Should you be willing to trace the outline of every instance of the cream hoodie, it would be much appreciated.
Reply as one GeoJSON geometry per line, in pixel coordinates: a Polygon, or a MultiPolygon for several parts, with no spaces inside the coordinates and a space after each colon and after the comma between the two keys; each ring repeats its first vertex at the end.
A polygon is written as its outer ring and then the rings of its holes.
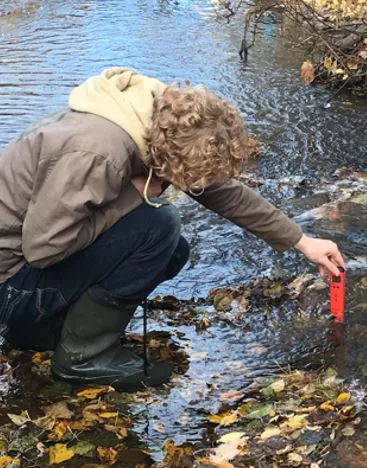
{"type": "Polygon", "coordinates": [[[165,91],[166,85],[156,79],[145,76],[129,68],[115,67],[106,70],[98,76],[91,77],[84,83],[73,90],[69,99],[69,105],[74,111],[86,112],[101,116],[115,123],[126,131],[136,144],[144,161],[146,154],[146,140],[147,130],[151,123],[154,99],[165,91]]]}

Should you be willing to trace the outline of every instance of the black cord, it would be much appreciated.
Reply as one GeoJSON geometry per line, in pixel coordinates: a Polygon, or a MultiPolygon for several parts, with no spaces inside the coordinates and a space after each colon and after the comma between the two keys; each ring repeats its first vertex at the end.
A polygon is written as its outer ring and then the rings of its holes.
{"type": "Polygon", "coordinates": [[[148,368],[149,362],[148,364],[147,344],[147,307],[148,307],[147,303],[147,299],[145,299],[143,303],[143,346],[144,366],[144,372],[145,376],[148,376],[148,368]]]}

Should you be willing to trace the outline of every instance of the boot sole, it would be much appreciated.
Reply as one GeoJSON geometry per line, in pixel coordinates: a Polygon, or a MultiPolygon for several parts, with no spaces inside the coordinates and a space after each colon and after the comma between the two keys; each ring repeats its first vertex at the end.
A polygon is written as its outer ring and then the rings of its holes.
{"type": "Polygon", "coordinates": [[[144,389],[150,386],[159,386],[169,381],[171,374],[158,378],[151,378],[142,373],[140,380],[136,375],[133,381],[126,380],[121,382],[121,376],[118,375],[114,376],[109,375],[103,376],[89,376],[73,375],[53,366],[52,369],[52,374],[55,380],[62,380],[75,385],[87,385],[91,384],[106,385],[110,385],[117,390],[128,391],[134,391],[144,389]]]}

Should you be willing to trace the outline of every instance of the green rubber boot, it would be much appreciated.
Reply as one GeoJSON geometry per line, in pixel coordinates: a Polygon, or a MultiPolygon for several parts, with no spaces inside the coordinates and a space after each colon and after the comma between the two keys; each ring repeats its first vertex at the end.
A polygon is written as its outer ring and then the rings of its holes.
{"type": "Polygon", "coordinates": [[[130,321],[138,305],[115,306],[97,303],[90,298],[88,293],[84,293],[68,312],[63,328],[60,341],[53,356],[52,370],[55,377],[71,382],[83,384],[105,384],[110,385],[120,390],[135,390],[150,386],[159,385],[169,380],[174,365],[165,361],[148,365],[145,372],[143,359],[122,347],[120,343],[120,336],[130,321]]]}

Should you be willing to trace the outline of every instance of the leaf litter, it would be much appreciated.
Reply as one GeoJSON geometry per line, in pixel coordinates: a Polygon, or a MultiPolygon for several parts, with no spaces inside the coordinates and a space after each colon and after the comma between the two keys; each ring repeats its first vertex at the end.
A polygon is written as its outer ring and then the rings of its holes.
{"type": "MultiPolygon", "coordinates": [[[[210,437],[211,443],[185,443],[178,445],[170,437],[169,427],[162,421],[154,421],[154,430],[168,438],[162,448],[163,460],[158,462],[140,440],[136,428],[136,416],[129,411],[134,406],[162,404],[162,400],[149,390],[132,394],[116,392],[112,386],[101,386],[73,389],[65,383],[53,382],[50,371],[51,352],[34,354],[14,352],[4,358],[9,366],[16,367],[19,356],[28,355],[30,368],[43,387],[37,394],[38,408],[30,404],[11,411],[2,403],[0,417],[0,467],[21,466],[79,466],[84,468],[102,466],[175,468],[212,466],[222,468],[249,466],[259,466],[266,463],[275,467],[292,466],[321,466],[340,441],[351,440],[359,454],[367,453],[365,440],[354,441],[364,408],[363,403],[336,373],[333,369],[314,371],[294,370],[256,378],[249,388],[216,390],[215,385],[206,385],[205,396],[216,394],[220,410],[206,415],[201,425],[210,437]],[[57,393],[51,393],[54,386],[57,393]]],[[[314,275],[305,275],[289,281],[258,280],[249,285],[213,289],[206,300],[184,301],[156,297],[151,303],[151,307],[174,307],[164,310],[170,314],[169,320],[179,323],[190,322],[200,334],[202,330],[196,326],[208,317],[208,327],[221,320],[234,325],[265,308],[284,301],[297,299],[315,285],[314,275]]],[[[175,359],[177,373],[184,373],[191,358],[175,342],[174,337],[166,332],[151,332],[148,337],[149,353],[152,359],[175,359]]],[[[142,336],[132,334],[125,338],[125,345],[134,347],[134,351],[142,352],[142,336]]],[[[192,354],[192,361],[205,362],[207,351],[192,354]]],[[[197,406],[196,410],[203,416],[203,409],[197,406]]],[[[254,348],[262,346],[255,343],[254,348]]]]}

